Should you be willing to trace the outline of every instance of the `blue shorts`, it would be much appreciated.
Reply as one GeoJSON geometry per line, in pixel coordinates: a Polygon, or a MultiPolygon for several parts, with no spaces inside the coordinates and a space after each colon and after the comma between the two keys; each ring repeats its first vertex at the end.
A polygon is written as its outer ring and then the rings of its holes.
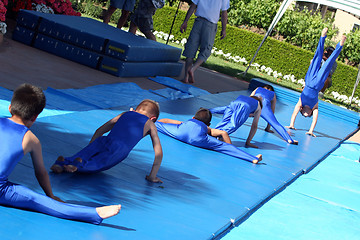
{"type": "Polygon", "coordinates": [[[201,17],[196,17],[194,24],[189,37],[185,45],[185,49],[183,52],[183,56],[190,58],[195,58],[197,50],[200,47],[198,58],[205,62],[211,54],[211,52],[214,42],[217,30],[217,25],[201,17]]]}
{"type": "Polygon", "coordinates": [[[120,9],[128,11],[133,11],[135,4],[135,0],[110,0],[110,6],[120,9]]]}
{"type": "Polygon", "coordinates": [[[153,30],[153,18],[152,18],[155,13],[156,9],[151,0],[140,0],[137,7],[134,12],[135,13],[131,15],[130,20],[138,27],[140,31],[144,33],[153,30]]]}

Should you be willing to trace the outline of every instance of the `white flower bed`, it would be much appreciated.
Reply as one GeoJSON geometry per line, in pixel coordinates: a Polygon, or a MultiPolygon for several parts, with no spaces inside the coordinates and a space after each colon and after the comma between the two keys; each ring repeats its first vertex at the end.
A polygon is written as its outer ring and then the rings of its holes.
{"type": "Polygon", "coordinates": [[[7,26],[6,23],[2,22],[0,22],[0,33],[5,34],[6,34],[6,30],[7,26]]]}

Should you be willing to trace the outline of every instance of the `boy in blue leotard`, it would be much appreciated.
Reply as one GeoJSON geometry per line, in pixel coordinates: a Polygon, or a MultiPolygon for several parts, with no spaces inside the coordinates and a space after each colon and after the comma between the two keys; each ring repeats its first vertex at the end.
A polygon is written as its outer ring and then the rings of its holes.
{"type": "Polygon", "coordinates": [[[262,105],[262,101],[261,97],[253,96],[249,97],[247,96],[241,95],[227,106],[218,107],[210,109],[211,113],[223,114],[222,120],[217,124],[215,128],[225,131],[229,134],[234,132],[241,126],[242,126],[249,117],[254,117],[252,123],[250,131],[248,137],[246,141],[246,147],[251,147],[258,148],[257,146],[251,143],[251,141],[255,134],[257,130],[258,123],[261,113],[262,105]]]}
{"type": "Polygon", "coordinates": [[[176,139],[194,146],[211,150],[219,152],[238,158],[251,162],[256,164],[262,160],[262,155],[260,154],[256,156],[256,157],[243,151],[231,144],[231,140],[226,132],[221,130],[209,128],[212,116],[211,112],[207,109],[201,108],[197,112],[193,118],[185,122],[180,121],[171,119],[161,119],[155,123],[158,130],[160,132],[176,139]],[[224,140],[224,142],[220,141],[215,137],[219,137],[224,140]]]}
{"type": "Polygon", "coordinates": [[[45,106],[45,97],[41,89],[28,84],[24,84],[17,88],[14,92],[9,109],[12,116],[9,118],[0,118],[0,137],[1,141],[0,148],[0,204],[17,208],[21,208],[39,212],[61,218],[73,220],[83,221],[95,224],[100,224],[103,219],[116,215],[120,210],[121,206],[117,205],[101,207],[96,208],[70,204],[66,204],[53,194],[47,171],[45,169],[42,155],[41,144],[38,139],[29,129],[34,123],[45,106]],[[8,177],[16,165],[26,153],[30,153],[33,163],[36,177],[46,196],[41,194],[36,193],[25,187],[8,181],[8,177]]]}
{"type": "Polygon", "coordinates": [[[337,45],[335,49],[325,63],[321,66],[323,55],[325,39],[327,35],[328,28],[323,28],[321,36],[313,59],[311,62],[308,70],[305,77],[305,86],[291,116],[290,124],[288,128],[296,130],[294,126],[296,117],[299,112],[305,117],[309,117],[313,116],[312,124],[309,130],[306,134],[316,137],[313,131],[317,123],[318,115],[318,95],[321,90],[324,86],[324,84],[328,76],[331,71],[333,65],[340,53],[344,44],[346,39],[346,35],[343,35],[341,41],[337,45]]]}
{"type": "Polygon", "coordinates": [[[150,135],[152,141],[155,154],[154,162],[150,174],[145,178],[150,182],[163,182],[156,176],[161,164],[163,155],[161,145],[154,122],[156,121],[159,115],[159,105],[154,101],[148,99],[143,101],[136,107],[135,111],[127,111],[113,118],[97,129],[88,145],[83,149],[71,157],[65,158],[60,156],[51,168],[54,172],[59,173],[64,171],[72,173],[75,172],[92,173],[106,170],[114,166],[124,160],[130,152],[141,139],[147,135],[150,135]],[[107,132],[111,132],[106,136],[102,136],[107,132]]]}
{"type": "Polygon", "coordinates": [[[266,129],[265,127],[265,131],[272,133],[274,132],[270,129],[271,125],[283,139],[288,142],[288,143],[297,145],[298,141],[292,139],[288,132],[286,130],[277,120],[274,114],[275,110],[276,100],[276,96],[274,90],[274,88],[270,85],[264,85],[263,87],[259,87],[254,90],[251,94],[250,96],[256,96],[261,97],[263,106],[261,113],[261,117],[268,123],[266,129]]]}

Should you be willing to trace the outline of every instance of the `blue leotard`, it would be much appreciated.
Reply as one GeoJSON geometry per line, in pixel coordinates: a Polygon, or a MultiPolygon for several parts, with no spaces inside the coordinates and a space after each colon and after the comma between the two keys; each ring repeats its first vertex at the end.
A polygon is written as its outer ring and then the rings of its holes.
{"type": "Polygon", "coordinates": [[[211,150],[219,152],[238,158],[248,161],[258,160],[258,158],[241,150],[233,145],[221,141],[207,134],[207,127],[204,123],[196,119],[192,119],[187,121],[180,124],[176,124],[157,122],[155,124],[159,132],[163,133],[176,139],[194,146],[211,150]]]}
{"type": "Polygon", "coordinates": [[[25,187],[8,181],[8,177],[16,165],[24,155],[22,144],[23,139],[25,134],[29,129],[23,125],[18,124],[7,118],[0,118],[0,137],[1,141],[0,148],[0,204],[13,207],[26,209],[43,213],[53,216],[61,218],[82,221],[96,224],[100,224],[103,220],[97,213],[95,208],[63,203],[59,202],[41,194],[36,193],[25,187]]]}
{"type": "Polygon", "coordinates": [[[333,65],[340,53],[342,49],[342,45],[341,47],[339,42],[333,52],[323,65],[321,66],[325,40],[326,36],[320,38],[314,57],[309,67],[305,77],[305,86],[301,94],[300,99],[301,97],[302,106],[308,105],[311,109],[315,106],[318,101],[318,93],[321,91],[328,76],[331,71],[333,65]]]}
{"type": "Polygon", "coordinates": [[[236,131],[248,118],[250,114],[255,112],[258,106],[258,101],[255,99],[244,95],[240,95],[237,99],[231,102],[228,106],[218,107],[210,109],[211,113],[223,114],[222,120],[217,124],[215,128],[225,131],[230,134],[236,131]]]}
{"type": "Polygon", "coordinates": [[[262,101],[263,107],[261,113],[261,117],[270,124],[281,137],[286,141],[290,140],[291,142],[295,142],[294,141],[283,126],[278,122],[272,110],[271,106],[271,102],[275,95],[275,93],[274,92],[261,87],[257,88],[254,95],[262,97],[262,101]]]}
{"type": "Polygon", "coordinates": [[[85,172],[87,173],[103,171],[112,167],[124,160],[135,146],[143,137],[144,125],[150,119],[146,116],[133,111],[129,111],[124,113],[118,120],[108,135],[100,137],[95,140],[73,156],[66,158],[64,162],[57,161],[54,163],[61,165],[72,165],[76,166],[78,172],[85,172]],[[82,159],[81,163],[75,159],[79,157],[82,159]]]}

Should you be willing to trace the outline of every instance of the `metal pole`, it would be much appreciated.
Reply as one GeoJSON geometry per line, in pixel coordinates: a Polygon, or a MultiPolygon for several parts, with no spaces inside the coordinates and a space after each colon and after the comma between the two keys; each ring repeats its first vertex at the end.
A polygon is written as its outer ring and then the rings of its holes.
{"type": "Polygon", "coordinates": [[[281,18],[286,10],[293,0],[284,0],[279,9],[270,26],[261,43],[253,57],[248,65],[246,69],[242,74],[244,76],[245,76],[252,63],[255,59],[259,51],[266,39],[270,34],[277,23],[281,18]]]}
{"type": "Polygon", "coordinates": [[[359,68],[356,81],[354,86],[352,94],[350,98],[349,108],[351,106],[352,100],[354,96],[356,89],[360,80],[360,63],[359,65],[358,69],[359,68]]]}
{"type": "Polygon", "coordinates": [[[181,1],[182,0],[180,0],[178,6],[174,17],[173,20],[170,30],[166,43],[166,46],[168,44],[170,37],[174,24],[176,18],[180,7],[181,1]]]}

